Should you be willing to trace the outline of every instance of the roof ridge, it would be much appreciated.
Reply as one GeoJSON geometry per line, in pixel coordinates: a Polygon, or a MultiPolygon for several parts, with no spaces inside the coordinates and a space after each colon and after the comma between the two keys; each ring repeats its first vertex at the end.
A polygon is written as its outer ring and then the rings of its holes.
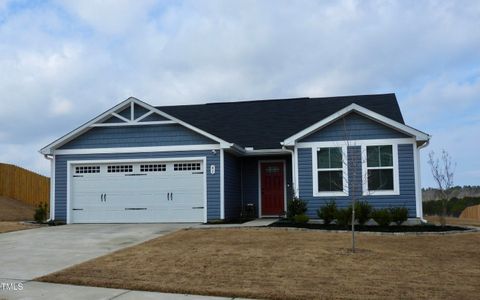
{"type": "Polygon", "coordinates": [[[340,98],[346,98],[365,97],[380,96],[395,95],[395,93],[380,93],[376,94],[369,94],[347,95],[334,96],[316,97],[303,97],[281,98],[260,99],[250,100],[236,100],[216,102],[210,102],[191,104],[170,105],[162,106],[156,106],[157,108],[164,107],[172,107],[189,106],[212,105],[234,104],[247,103],[270,102],[280,101],[284,101],[311,100],[322,100],[340,98]]]}

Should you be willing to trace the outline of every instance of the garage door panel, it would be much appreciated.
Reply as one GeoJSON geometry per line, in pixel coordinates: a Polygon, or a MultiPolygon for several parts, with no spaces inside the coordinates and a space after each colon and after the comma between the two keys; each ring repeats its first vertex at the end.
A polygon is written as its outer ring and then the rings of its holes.
{"type": "MultiPolygon", "coordinates": [[[[174,166],[178,162],[165,163],[161,166],[147,168],[145,163],[121,163],[122,167],[116,167],[111,164],[101,164],[97,165],[100,171],[93,174],[83,174],[79,176],[73,172],[71,195],[72,223],[127,223],[160,222],[204,222],[204,199],[205,191],[203,171],[194,170],[182,171],[174,170],[174,166]],[[109,174],[108,170],[116,170],[109,174]],[[141,173],[140,170],[147,170],[141,173]]],[[[177,167],[196,168],[203,162],[189,162],[184,164],[180,163],[177,167]]]]}

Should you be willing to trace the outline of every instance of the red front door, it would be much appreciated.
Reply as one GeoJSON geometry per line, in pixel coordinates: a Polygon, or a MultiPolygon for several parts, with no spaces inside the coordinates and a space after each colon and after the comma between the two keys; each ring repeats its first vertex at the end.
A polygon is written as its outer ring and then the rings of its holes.
{"type": "Polygon", "coordinates": [[[279,215],[284,214],[285,209],[284,205],[285,197],[284,166],[284,162],[261,162],[260,166],[261,172],[261,215],[279,215]]]}

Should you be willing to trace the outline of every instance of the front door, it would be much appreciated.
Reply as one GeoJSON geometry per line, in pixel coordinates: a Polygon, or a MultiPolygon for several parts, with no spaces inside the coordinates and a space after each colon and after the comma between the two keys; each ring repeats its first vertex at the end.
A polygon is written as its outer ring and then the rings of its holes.
{"type": "Polygon", "coordinates": [[[284,170],[284,162],[260,162],[261,178],[261,215],[265,216],[272,215],[278,216],[284,214],[285,209],[284,205],[285,201],[285,193],[284,170]]]}

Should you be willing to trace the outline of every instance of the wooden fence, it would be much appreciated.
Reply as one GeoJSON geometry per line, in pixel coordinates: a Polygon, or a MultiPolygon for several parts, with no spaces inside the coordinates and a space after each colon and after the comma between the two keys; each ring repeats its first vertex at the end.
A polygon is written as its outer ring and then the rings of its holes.
{"type": "Polygon", "coordinates": [[[476,205],[465,208],[462,212],[460,216],[461,219],[471,219],[480,220],[480,204],[478,205],[476,205]]]}
{"type": "Polygon", "coordinates": [[[18,200],[31,205],[36,206],[41,203],[45,203],[49,204],[50,190],[50,178],[43,176],[22,168],[13,165],[0,163],[0,196],[2,196],[18,200]]]}

